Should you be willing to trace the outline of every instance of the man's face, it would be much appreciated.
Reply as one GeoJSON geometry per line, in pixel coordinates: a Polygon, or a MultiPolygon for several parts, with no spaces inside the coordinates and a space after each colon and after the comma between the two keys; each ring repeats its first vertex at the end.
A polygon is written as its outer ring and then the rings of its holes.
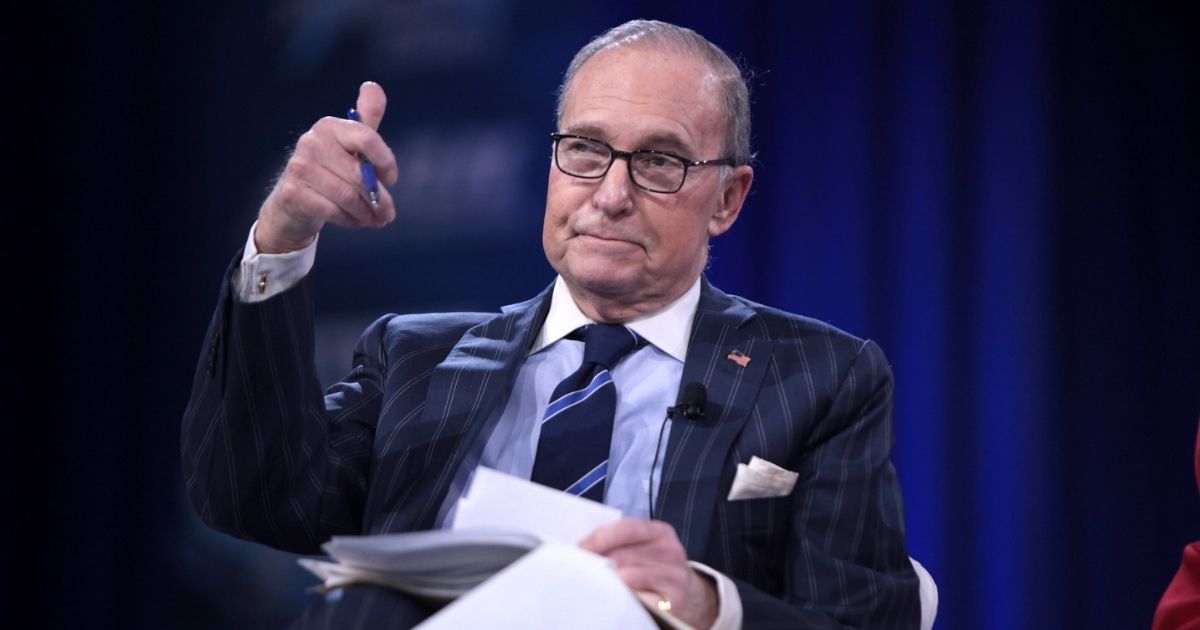
{"type": "MultiPolygon", "coordinates": [[[[575,178],[559,171],[551,159],[542,244],[550,263],[566,281],[577,302],[592,300],[622,306],[629,315],[656,310],[685,292],[706,265],[708,237],[721,234],[733,224],[752,179],[752,170],[744,165],[723,179],[719,167],[690,168],[682,190],[671,195],[639,189],[630,179],[626,161],[619,158],[601,180],[575,178]]],[[[725,127],[716,78],[703,63],[677,53],[636,44],[603,51],[590,59],[575,75],[566,95],[559,131],[597,138],[620,150],[650,149],[670,152],[694,160],[721,158],[725,127]]]]}

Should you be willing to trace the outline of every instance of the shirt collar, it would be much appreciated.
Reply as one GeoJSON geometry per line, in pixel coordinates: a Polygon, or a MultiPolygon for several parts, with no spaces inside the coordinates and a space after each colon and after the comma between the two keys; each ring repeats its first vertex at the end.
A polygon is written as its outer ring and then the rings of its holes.
{"type": "MultiPolygon", "coordinates": [[[[681,362],[685,362],[692,324],[699,301],[700,279],[698,276],[692,286],[681,296],[657,312],[624,324],[659,349],[681,362]]],[[[570,293],[562,277],[558,275],[554,285],[549,312],[530,350],[530,354],[536,353],[563,338],[579,327],[593,322],[582,313],[570,293]]]]}

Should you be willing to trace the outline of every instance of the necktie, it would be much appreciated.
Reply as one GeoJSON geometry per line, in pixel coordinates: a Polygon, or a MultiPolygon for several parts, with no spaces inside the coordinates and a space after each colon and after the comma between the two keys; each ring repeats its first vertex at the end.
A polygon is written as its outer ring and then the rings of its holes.
{"type": "Polygon", "coordinates": [[[532,477],[532,481],[597,501],[602,503],[616,403],[616,389],[608,370],[643,342],[635,333],[621,325],[607,324],[590,324],[574,331],[568,338],[578,339],[581,332],[585,345],[583,362],[579,369],[565,378],[554,390],[543,416],[532,477]]]}

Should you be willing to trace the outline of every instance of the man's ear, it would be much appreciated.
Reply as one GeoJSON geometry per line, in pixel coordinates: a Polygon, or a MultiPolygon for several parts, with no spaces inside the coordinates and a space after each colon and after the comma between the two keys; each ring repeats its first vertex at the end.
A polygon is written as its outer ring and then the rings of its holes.
{"type": "Polygon", "coordinates": [[[711,238],[724,233],[732,226],[738,217],[753,180],[753,168],[748,165],[743,165],[736,168],[725,177],[719,201],[719,207],[710,219],[708,227],[708,233],[711,238]]]}

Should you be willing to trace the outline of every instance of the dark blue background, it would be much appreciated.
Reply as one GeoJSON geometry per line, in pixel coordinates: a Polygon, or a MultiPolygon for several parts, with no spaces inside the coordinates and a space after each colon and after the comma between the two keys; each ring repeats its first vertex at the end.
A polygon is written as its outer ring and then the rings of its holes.
{"type": "Polygon", "coordinates": [[[381,233],[326,231],[317,265],[322,378],[349,366],[349,344],[363,324],[384,311],[491,308],[527,297],[552,280],[539,241],[555,87],[572,53],[593,35],[632,16],[660,18],[697,29],[753,69],[756,183],[738,225],[714,244],[711,277],[727,291],[823,319],[883,344],[897,377],[895,458],[905,493],[910,552],[933,572],[941,590],[940,628],[1145,628],[1186,543],[1200,537],[1192,457],[1200,406],[1200,153],[1197,37],[1179,8],[1157,4],[1098,2],[612,2],[589,4],[503,1],[416,2],[281,0],[229,7],[148,2],[45,5],[37,23],[9,22],[4,54],[23,89],[9,99],[9,158],[32,163],[53,181],[19,177],[10,217],[29,226],[8,232],[9,307],[28,321],[9,340],[10,369],[22,375],[9,401],[12,437],[4,483],[10,523],[7,620],[24,625],[86,627],[271,627],[283,624],[303,605],[310,580],[288,556],[206,531],[184,500],[178,460],[178,426],[218,282],[295,138],[322,114],[343,115],[364,78],[383,82],[392,100],[382,131],[401,159],[400,220],[381,233]]]}

